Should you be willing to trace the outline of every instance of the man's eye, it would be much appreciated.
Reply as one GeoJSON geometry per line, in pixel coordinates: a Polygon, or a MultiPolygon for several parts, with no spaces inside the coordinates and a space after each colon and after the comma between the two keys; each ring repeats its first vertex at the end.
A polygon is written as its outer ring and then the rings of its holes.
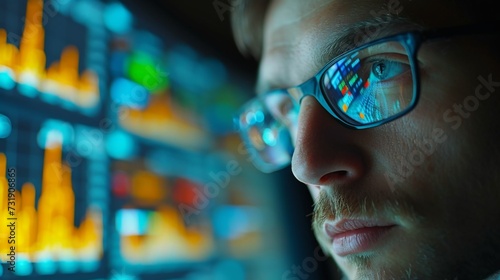
{"type": "Polygon", "coordinates": [[[410,70],[410,66],[407,64],[395,61],[387,60],[379,60],[371,63],[370,80],[375,80],[382,81],[394,78],[400,75],[405,73],[410,70]]]}

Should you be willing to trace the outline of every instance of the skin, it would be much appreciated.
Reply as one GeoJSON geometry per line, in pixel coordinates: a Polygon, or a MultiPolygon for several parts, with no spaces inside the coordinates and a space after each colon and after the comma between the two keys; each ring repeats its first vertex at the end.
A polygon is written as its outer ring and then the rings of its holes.
{"type": "MultiPolygon", "coordinates": [[[[496,93],[500,92],[500,72],[489,48],[483,43],[474,44],[473,37],[460,37],[425,44],[421,47],[418,57],[421,74],[421,96],[417,108],[403,117],[376,128],[360,130],[346,128],[329,115],[313,97],[306,97],[302,101],[297,124],[291,128],[295,147],[292,163],[292,170],[297,179],[307,185],[315,202],[314,219],[314,231],[324,251],[330,254],[348,279],[482,279],[500,269],[500,191],[498,151],[500,124],[497,115],[500,100],[496,93]],[[332,251],[332,242],[324,232],[324,223],[331,223],[346,218],[370,218],[389,222],[396,225],[386,237],[367,251],[341,257],[332,251]],[[487,78],[489,74],[495,83],[491,96],[479,101],[478,108],[469,112],[463,107],[464,100],[469,100],[480,83],[478,76],[487,78]],[[408,168],[409,158],[420,151],[421,142],[433,148],[408,168]]],[[[263,44],[258,79],[258,92],[298,85],[315,75],[331,57],[322,54],[321,49],[328,47],[340,32],[349,26],[373,17],[370,11],[380,11],[388,2],[378,0],[276,0],[269,5],[264,22],[263,44]]],[[[450,2],[425,0],[415,1],[401,0],[399,6],[403,8],[399,15],[414,21],[425,29],[467,23],[462,11],[450,2]],[[447,11],[447,17],[440,12],[447,11]]],[[[408,25],[386,26],[374,39],[413,28],[408,25]]],[[[484,86],[480,92],[488,93],[484,86]]]]}

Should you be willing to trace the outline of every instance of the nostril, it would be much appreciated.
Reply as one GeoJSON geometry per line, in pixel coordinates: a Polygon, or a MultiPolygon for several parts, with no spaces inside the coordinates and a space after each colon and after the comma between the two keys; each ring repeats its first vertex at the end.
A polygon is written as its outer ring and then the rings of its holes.
{"type": "Polygon", "coordinates": [[[349,173],[352,173],[345,170],[340,170],[330,173],[326,174],[319,179],[320,183],[326,183],[326,182],[331,180],[340,181],[344,179],[347,179],[351,174],[349,173]]]}
{"type": "Polygon", "coordinates": [[[295,140],[295,149],[292,158],[292,171],[295,177],[300,181],[306,184],[311,185],[329,186],[337,184],[345,185],[362,177],[366,170],[367,160],[362,150],[355,139],[354,131],[343,127],[340,123],[332,122],[331,117],[314,99],[310,99],[304,98],[302,102],[302,108],[299,114],[299,118],[295,140]]]}

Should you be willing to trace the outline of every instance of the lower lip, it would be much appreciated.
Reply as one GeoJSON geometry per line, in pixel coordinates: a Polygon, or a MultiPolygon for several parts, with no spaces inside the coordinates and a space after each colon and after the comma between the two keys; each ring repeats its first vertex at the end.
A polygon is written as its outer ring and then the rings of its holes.
{"type": "Polygon", "coordinates": [[[381,238],[389,232],[394,226],[387,226],[383,227],[372,227],[362,228],[341,233],[335,235],[333,239],[333,250],[337,255],[342,257],[348,255],[352,254],[359,253],[369,250],[375,246],[379,242],[381,238]]]}

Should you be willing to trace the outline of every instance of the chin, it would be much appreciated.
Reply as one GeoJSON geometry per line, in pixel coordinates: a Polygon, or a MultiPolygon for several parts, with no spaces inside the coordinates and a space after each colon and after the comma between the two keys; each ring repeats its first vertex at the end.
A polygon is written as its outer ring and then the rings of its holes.
{"type": "Polygon", "coordinates": [[[384,280],[395,279],[400,280],[409,279],[438,279],[431,275],[436,275],[430,272],[427,267],[423,272],[421,267],[417,267],[409,262],[395,262],[388,260],[383,256],[379,256],[375,255],[357,255],[348,257],[347,260],[336,260],[347,279],[354,280],[368,279],[373,280],[384,280]]]}

